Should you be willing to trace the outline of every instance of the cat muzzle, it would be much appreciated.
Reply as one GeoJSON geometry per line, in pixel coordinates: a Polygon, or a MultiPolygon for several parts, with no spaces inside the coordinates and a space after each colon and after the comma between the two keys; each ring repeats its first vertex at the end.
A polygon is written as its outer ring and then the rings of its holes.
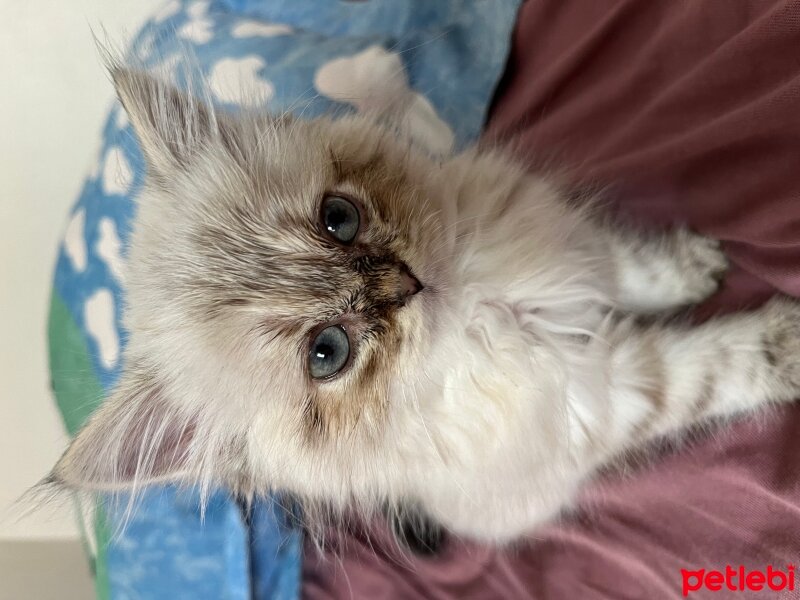
{"type": "Polygon", "coordinates": [[[417,278],[413,275],[408,267],[404,264],[401,264],[399,272],[399,284],[401,301],[405,302],[410,297],[418,293],[424,289],[424,287],[417,278]]]}

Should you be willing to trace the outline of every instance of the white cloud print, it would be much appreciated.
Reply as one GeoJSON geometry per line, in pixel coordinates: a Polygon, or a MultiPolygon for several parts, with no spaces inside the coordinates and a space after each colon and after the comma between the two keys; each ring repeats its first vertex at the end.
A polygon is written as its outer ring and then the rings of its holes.
{"type": "Polygon", "coordinates": [[[265,65],[264,60],[258,56],[252,55],[236,59],[228,57],[217,62],[209,73],[208,81],[214,95],[219,101],[227,103],[252,104],[262,104],[270,100],[274,94],[274,88],[270,82],[261,78],[258,73],[265,65]]]}
{"type": "Polygon", "coordinates": [[[354,55],[333,59],[322,65],[315,74],[314,84],[318,92],[331,99],[352,105],[360,112],[381,112],[392,111],[398,114],[411,137],[434,153],[445,154],[452,149],[454,141],[453,131],[437,114],[432,104],[422,95],[410,88],[404,67],[398,55],[378,46],[372,46],[354,55]]]}

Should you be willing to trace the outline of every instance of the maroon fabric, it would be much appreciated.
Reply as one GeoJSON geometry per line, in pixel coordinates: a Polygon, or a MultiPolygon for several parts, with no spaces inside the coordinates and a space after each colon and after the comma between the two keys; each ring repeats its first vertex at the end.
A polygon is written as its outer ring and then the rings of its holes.
{"type": "MultiPolygon", "coordinates": [[[[620,210],[647,228],[682,223],[723,240],[734,265],[722,292],[701,310],[704,315],[760,303],[776,289],[800,296],[800,2],[761,0],[531,0],[520,10],[511,59],[488,125],[488,137],[512,142],[533,167],[551,163],[568,168],[576,181],[604,186],[620,210]]],[[[376,527],[369,542],[361,531],[333,540],[344,545],[319,561],[308,551],[304,575],[305,598],[660,598],[682,597],[682,569],[725,569],[726,565],[762,570],[800,564],[800,410],[793,406],[772,415],[746,420],[694,441],[626,475],[612,474],[585,490],[576,514],[535,533],[523,546],[500,551],[449,540],[442,555],[429,559],[399,560],[384,532],[376,527]]],[[[800,597],[800,592],[728,591],[723,584],[722,591],[698,590],[689,595],[694,598],[800,597]]]]}

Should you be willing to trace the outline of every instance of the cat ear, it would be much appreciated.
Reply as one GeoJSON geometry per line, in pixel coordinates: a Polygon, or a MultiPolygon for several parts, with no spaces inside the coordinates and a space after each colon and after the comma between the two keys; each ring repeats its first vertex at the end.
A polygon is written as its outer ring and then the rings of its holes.
{"type": "Polygon", "coordinates": [[[210,102],[199,100],[191,94],[184,93],[170,85],[144,72],[121,67],[112,67],[110,72],[118,96],[131,121],[152,174],[159,175],[168,175],[178,168],[186,167],[199,148],[221,134],[216,114],[210,102]]]}
{"type": "Polygon", "coordinates": [[[190,446],[195,430],[194,420],[165,400],[162,387],[150,371],[135,368],[127,371],[116,390],[95,412],[67,449],[52,471],[50,481],[75,489],[95,491],[119,491],[133,489],[146,484],[178,480],[190,470],[190,446]]]}

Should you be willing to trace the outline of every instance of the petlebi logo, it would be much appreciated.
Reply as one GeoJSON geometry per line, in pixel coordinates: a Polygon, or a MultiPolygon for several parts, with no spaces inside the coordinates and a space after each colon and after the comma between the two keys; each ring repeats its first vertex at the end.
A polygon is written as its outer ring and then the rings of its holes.
{"type": "Polygon", "coordinates": [[[755,591],[753,592],[790,591],[795,591],[795,565],[789,564],[783,569],[769,565],[764,569],[748,569],[741,565],[737,567],[726,565],[724,571],[700,569],[695,570],[681,569],[682,581],[682,592],[684,597],[688,597],[694,592],[703,591],[724,592],[723,596],[732,596],[736,592],[755,591]]]}

